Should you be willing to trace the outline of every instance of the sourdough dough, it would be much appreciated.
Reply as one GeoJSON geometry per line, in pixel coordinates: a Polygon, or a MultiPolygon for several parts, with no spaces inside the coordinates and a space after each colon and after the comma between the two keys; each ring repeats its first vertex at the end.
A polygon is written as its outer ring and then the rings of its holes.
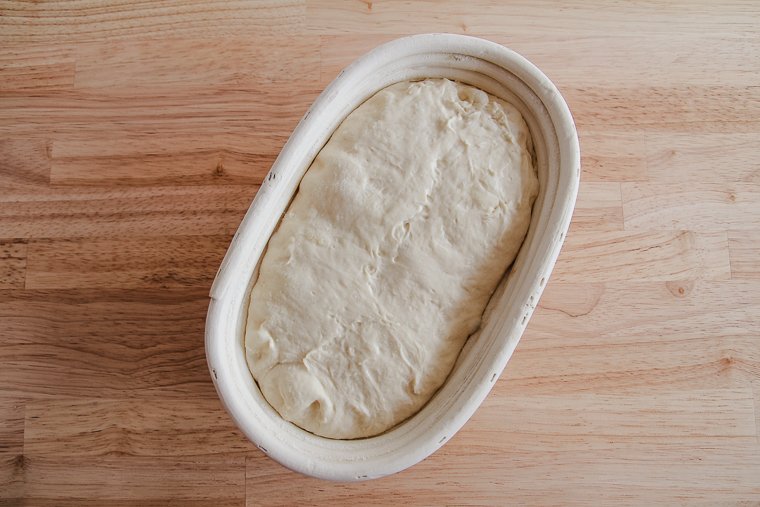
{"type": "Polygon", "coordinates": [[[381,433],[417,412],[444,382],[468,336],[478,328],[485,305],[524,240],[538,184],[530,153],[531,141],[527,127],[516,108],[473,87],[438,78],[416,82],[402,82],[381,90],[350,114],[333,134],[301,181],[298,192],[269,243],[251,294],[245,340],[247,363],[266,400],[284,418],[317,435],[339,439],[367,437],[381,433]]]}

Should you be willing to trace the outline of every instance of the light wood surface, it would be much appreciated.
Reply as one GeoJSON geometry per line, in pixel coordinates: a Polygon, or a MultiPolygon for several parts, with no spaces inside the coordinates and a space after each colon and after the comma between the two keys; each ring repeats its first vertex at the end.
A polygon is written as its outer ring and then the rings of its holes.
{"type": "Polygon", "coordinates": [[[645,505],[652,504],[751,505],[760,503],[760,11],[756,1],[560,2],[252,1],[109,2],[78,0],[71,2],[0,2],[0,467],[0,504],[41,506],[210,505],[645,505]],[[347,485],[310,480],[281,468],[244,439],[221,408],[208,375],[202,344],[208,289],[230,239],[272,161],[309,104],[342,67],[375,45],[400,35],[429,30],[481,35],[517,50],[540,66],[565,94],[578,125],[583,159],[582,185],[572,228],[553,276],[518,349],[488,399],[460,433],[429,459],[398,475],[373,482],[347,485]]]}

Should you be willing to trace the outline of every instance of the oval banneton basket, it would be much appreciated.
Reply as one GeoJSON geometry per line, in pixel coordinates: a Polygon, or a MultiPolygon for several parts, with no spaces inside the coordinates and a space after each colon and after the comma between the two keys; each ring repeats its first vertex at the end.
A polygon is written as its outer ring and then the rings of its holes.
{"type": "Polygon", "coordinates": [[[269,456],[292,470],[322,479],[353,481],[382,477],[403,470],[433,453],[460,429],[485,398],[513,352],[534,309],[557,258],[571,219],[579,184],[580,158],[577,135],[569,109],[553,83],[528,60],[496,43],[472,37],[447,34],[425,34],[398,39],[374,49],[344,70],[322,93],[307,112],[277,158],[243,220],[222,263],[211,290],[206,327],[206,351],[209,367],[221,401],[244,434],[269,456]],[[263,397],[246,364],[243,339],[250,290],[256,278],[261,257],[272,234],[310,164],[342,120],[361,103],[381,89],[396,82],[425,78],[446,78],[473,85],[515,105],[523,115],[532,134],[540,187],[527,237],[514,264],[491,299],[479,331],[468,340],[446,382],[420,412],[380,436],[355,440],[335,440],[316,436],[282,419],[263,397]]]}

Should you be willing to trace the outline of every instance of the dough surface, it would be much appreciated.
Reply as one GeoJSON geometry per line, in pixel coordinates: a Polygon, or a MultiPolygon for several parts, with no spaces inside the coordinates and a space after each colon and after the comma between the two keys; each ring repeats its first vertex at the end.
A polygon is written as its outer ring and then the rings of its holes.
{"type": "Polygon", "coordinates": [[[478,89],[444,79],[429,79],[417,82],[402,82],[383,89],[357,108],[339,126],[303,177],[297,194],[269,242],[251,296],[245,335],[246,361],[265,398],[282,417],[311,432],[328,438],[349,439],[373,436],[387,430],[417,412],[444,382],[468,336],[478,329],[486,303],[519,249],[527,230],[538,184],[530,153],[530,135],[516,108],[478,89]]]}

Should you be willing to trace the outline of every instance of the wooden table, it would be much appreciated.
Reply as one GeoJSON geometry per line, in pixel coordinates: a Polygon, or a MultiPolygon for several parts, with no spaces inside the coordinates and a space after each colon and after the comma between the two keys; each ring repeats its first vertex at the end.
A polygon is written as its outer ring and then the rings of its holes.
{"type": "Polygon", "coordinates": [[[0,503],[51,506],[339,504],[416,505],[473,504],[746,504],[760,502],[760,8],[756,2],[525,2],[511,6],[495,2],[421,2],[235,1],[127,2],[80,0],[48,3],[4,2],[0,5],[0,421],[0,503]],[[582,185],[572,229],[551,280],[518,350],[486,402],[454,439],[426,461],[391,478],[353,485],[320,482],[291,473],[264,456],[237,431],[218,402],[205,365],[203,337],[208,288],[229,241],[269,166],[308,105],[341,68],[375,45],[401,34],[442,31],[482,35],[519,51],[541,67],[564,93],[578,123],[583,156],[582,185]]]}

